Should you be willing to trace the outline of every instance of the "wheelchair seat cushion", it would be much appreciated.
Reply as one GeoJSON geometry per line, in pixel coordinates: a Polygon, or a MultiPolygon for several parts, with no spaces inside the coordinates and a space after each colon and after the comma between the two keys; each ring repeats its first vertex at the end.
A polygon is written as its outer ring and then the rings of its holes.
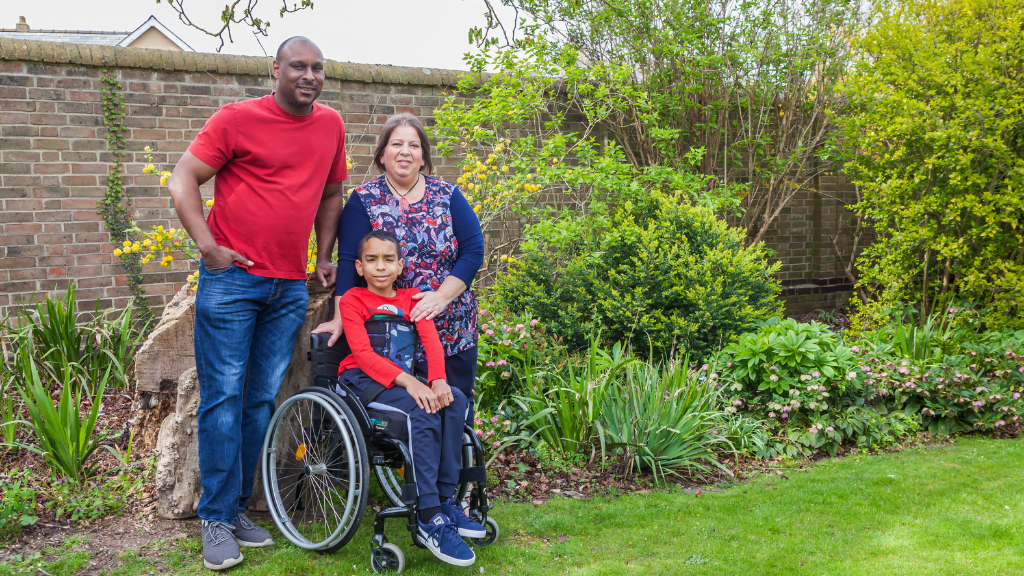
{"type": "Polygon", "coordinates": [[[400,411],[377,403],[372,402],[367,409],[367,413],[370,419],[370,428],[376,432],[380,432],[389,437],[399,441],[408,442],[409,438],[409,431],[407,415],[400,411]]]}

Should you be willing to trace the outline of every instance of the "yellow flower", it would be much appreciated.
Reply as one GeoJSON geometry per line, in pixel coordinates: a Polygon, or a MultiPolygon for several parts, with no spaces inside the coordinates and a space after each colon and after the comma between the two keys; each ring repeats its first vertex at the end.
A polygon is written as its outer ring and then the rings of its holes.
{"type": "Polygon", "coordinates": [[[147,239],[143,241],[143,246],[148,247],[150,247],[152,243],[151,240],[147,239]]]}
{"type": "Polygon", "coordinates": [[[474,208],[474,212],[478,214],[482,207],[482,205],[481,204],[477,204],[474,208]]]}
{"type": "Polygon", "coordinates": [[[463,172],[468,172],[472,169],[468,165],[463,167],[463,172]]]}
{"type": "Polygon", "coordinates": [[[150,146],[146,146],[144,149],[145,152],[151,152],[151,148],[150,146]]]}
{"type": "Polygon", "coordinates": [[[175,243],[174,241],[174,246],[180,246],[180,242],[176,241],[175,243]]]}
{"type": "Polygon", "coordinates": [[[168,174],[163,174],[165,175],[161,175],[160,184],[162,186],[164,186],[168,184],[170,175],[168,174]]]}
{"type": "Polygon", "coordinates": [[[120,256],[122,255],[122,251],[119,249],[115,249],[113,253],[116,256],[120,256]]]}
{"type": "Polygon", "coordinates": [[[473,190],[476,188],[476,184],[472,183],[470,183],[466,185],[468,190],[473,190]]]}
{"type": "Polygon", "coordinates": [[[508,167],[507,165],[503,165],[501,168],[501,170],[503,173],[507,173],[508,171],[508,167]]]}
{"type": "Polygon", "coordinates": [[[173,250],[169,247],[165,247],[164,250],[164,252],[169,253],[173,252],[171,251],[173,250]]]}
{"type": "Polygon", "coordinates": [[[146,174],[155,172],[156,168],[153,164],[149,164],[145,167],[144,171],[146,174]]]}
{"type": "Polygon", "coordinates": [[[126,240],[122,244],[122,246],[126,247],[130,247],[131,246],[131,242],[126,240]]]}
{"type": "Polygon", "coordinates": [[[164,230],[164,227],[162,225],[157,227],[157,230],[162,231],[164,230]]]}
{"type": "Polygon", "coordinates": [[[214,200],[212,199],[205,201],[205,205],[208,207],[212,207],[214,204],[214,200]]]}

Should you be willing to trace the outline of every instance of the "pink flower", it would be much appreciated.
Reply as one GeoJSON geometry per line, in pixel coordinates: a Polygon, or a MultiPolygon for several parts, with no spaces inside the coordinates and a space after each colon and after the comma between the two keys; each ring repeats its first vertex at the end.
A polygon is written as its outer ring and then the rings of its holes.
{"type": "Polygon", "coordinates": [[[493,367],[495,366],[495,362],[491,361],[487,361],[489,362],[486,362],[485,367],[489,367],[487,368],[493,367]]]}
{"type": "Polygon", "coordinates": [[[789,415],[787,413],[783,413],[781,416],[781,418],[785,419],[788,418],[789,415]]]}
{"type": "Polygon", "coordinates": [[[477,429],[476,428],[475,433],[479,438],[479,436],[483,436],[483,432],[481,429],[477,429]]]}
{"type": "Polygon", "coordinates": [[[491,424],[497,424],[501,421],[500,420],[497,416],[492,416],[492,417],[490,420],[491,424]]]}
{"type": "Polygon", "coordinates": [[[815,372],[812,372],[812,376],[815,377],[820,377],[821,375],[821,373],[817,371],[813,371],[815,372]]]}
{"type": "Polygon", "coordinates": [[[477,426],[481,426],[483,423],[484,422],[480,419],[478,418],[474,420],[475,425],[477,426]]]}
{"type": "Polygon", "coordinates": [[[511,373],[507,371],[501,373],[501,377],[504,378],[509,378],[511,375],[511,373]]]}
{"type": "Polygon", "coordinates": [[[726,366],[728,367],[726,368],[730,368],[732,367],[732,363],[730,362],[728,362],[726,366]]]}
{"type": "Polygon", "coordinates": [[[782,409],[783,412],[789,412],[791,409],[791,407],[789,406],[784,406],[782,409]]]}
{"type": "Polygon", "coordinates": [[[819,386],[817,391],[824,392],[826,391],[826,387],[824,386],[819,386]]]}
{"type": "Polygon", "coordinates": [[[825,432],[831,432],[835,429],[831,426],[829,426],[825,428],[825,432]]]}
{"type": "Polygon", "coordinates": [[[853,346],[851,349],[851,351],[855,353],[859,353],[860,351],[860,347],[858,346],[853,346]]]}
{"type": "Polygon", "coordinates": [[[493,330],[489,329],[488,328],[485,332],[486,335],[491,336],[495,336],[495,332],[493,330]]]}
{"type": "Polygon", "coordinates": [[[808,431],[812,434],[816,434],[818,431],[816,427],[810,427],[808,431]]]}
{"type": "Polygon", "coordinates": [[[736,400],[732,402],[732,405],[737,406],[741,406],[743,402],[740,400],[736,400]]]}
{"type": "Polygon", "coordinates": [[[769,379],[772,381],[778,381],[779,379],[779,377],[777,375],[773,374],[769,376],[769,379]]]}
{"type": "Polygon", "coordinates": [[[1024,366],[1021,366],[1018,371],[1022,373],[1024,373],[1024,366]]]}
{"type": "Polygon", "coordinates": [[[540,321],[536,319],[532,319],[529,324],[531,327],[535,327],[539,322],[540,321]]]}
{"type": "Polygon", "coordinates": [[[769,369],[770,370],[772,371],[777,370],[777,367],[775,366],[770,366],[769,369]]]}
{"type": "Polygon", "coordinates": [[[501,445],[502,444],[498,441],[496,441],[491,444],[491,449],[494,450],[498,449],[501,445]]]}
{"type": "Polygon", "coordinates": [[[774,412],[769,412],[768,415],[770,418],[774,418],[776,417],[776,413],[774,412]]]}
{"type": "Polygon", "coordinates": [[[1020,398],[1020,393],[1016,393],[1015,391],[1012,396],[1015,400],[1020,398]]]}
{"type": "Polygon", "coordinates": [[[976,401],[972,403],[974,406],[979,407],[984,406],[984,402],[982,401],[976,401]]]}
{"type": "Polygon", "coordinates": [[[479,315],[484,317],[488,316],[488,311],[483,309],[482,308],[479,312],[479,315]]]}
{"type": "Polygon", "coordinates": [[[511,330],[510,326],[503,324],[502,327],[503,331],[508,332],[511,330]]]}
{"type": "Polygon", "coordinates": [[[518,331],[525,329],[525,325],[520,323],[515,326],[515,330],[518,331]]]}
{"type": "Polygon", "coordinates": [[[703,364],[701,368],[702,371],[706,371],[709,370],[709,365],[707,364],[703,364]]]}
{"type": "Polygon", "coordinates": [[[1003,420],[999,420],[993,425],[997,427],[1003,426],[1007,423],[1003,420]]]}
{"type": "Polygon", "coordinates": [[[504,359],[499,359],[496,363],[496,365],[500,366],[504,366],[507,365],[507,361],[504,359]]]}

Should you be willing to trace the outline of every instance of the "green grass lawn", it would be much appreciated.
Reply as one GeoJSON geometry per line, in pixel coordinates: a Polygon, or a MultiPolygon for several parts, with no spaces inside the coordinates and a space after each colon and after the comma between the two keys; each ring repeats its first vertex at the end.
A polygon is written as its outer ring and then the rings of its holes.
{"type": "MultiPolygon", "coordinates": [[[[963,439],[950,446],[912,448],[896,454],[854,457],[822,462],[802,471],[786,471],[788,479],[768,475],[699,497],[677,490],[582,501],[557,498],[543,505],[500,504],[494,513],[503,533],[498,545],[477,549],[477,564],[465,569],[442,565],[427,552],[412,546],[400,521],[389,525],[389,535],[407,554],[406,573],[415,575],[480,574],[670,575],[783,574],[822,576],[876,574],[939,575],[980,574],[1024,575],[1024,530],[1020,529],[1024,500],[1024,441],[963,439]]],[[[370,573],[368,543],[371,530],[369,516],[360,533],[344,550],[325,556],[298,550],[281,539],[272,549],[244,550],[245,563],[229,572],[234,575],[294,574],[335,575],[370,573]]],[[[155,561],[172,573],[203,574],[200,539],[181,539],[160,557],[138,558],[125,555],[126,564],[114,574],[134,575],[153,571],[155,561]]],[[[49,574],[73,573],[55,565],[49,574]]]]}

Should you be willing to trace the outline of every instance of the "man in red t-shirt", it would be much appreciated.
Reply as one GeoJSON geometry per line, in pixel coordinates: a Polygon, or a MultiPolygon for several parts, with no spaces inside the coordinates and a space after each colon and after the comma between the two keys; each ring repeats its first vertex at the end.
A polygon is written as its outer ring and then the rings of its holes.
{"type": "Polygon", "coordinates": [[[215,112],[176,165],[168,185],[178,216],[202,254],[196,303],[194,341],[200,392],[198,416],[199,464],[203,492],[197,511],[203,522],[204,565],[217,571],[237,564],[243,560],[239,546],[266,546],[272,544],[270,534],[245,516],[245,502],[251,494],[262,442],[309,301],[305,286],[309,230],[315,227],[317,240],[316,278],[326,287],[335,283],[335,269],[330,260],[342,205],[342,181],[347,178],[344,123],[336,110],[315,103],[324,83],[324,58],[318,47],[306,38],[294,37],[281,44],[272,66],[276,90],[269,96],[225,105],[215,112]],[[204,220],[199,186],[216,175],[213,208],[204,220]]]}

